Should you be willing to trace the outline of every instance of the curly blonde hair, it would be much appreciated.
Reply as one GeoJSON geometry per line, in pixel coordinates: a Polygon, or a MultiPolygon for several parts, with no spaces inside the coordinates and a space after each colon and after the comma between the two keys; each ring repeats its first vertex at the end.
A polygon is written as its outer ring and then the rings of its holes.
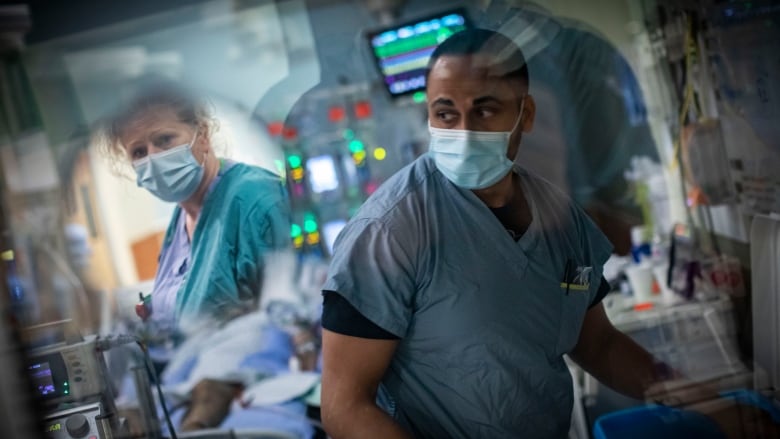
{"type": "Polygon", "coordinates": [[[126,171],[130,168],[128,157],[120,138],[123,133],[130,125],[151,112],[162,109],[171,109],[177,116],[179,121],[194,126],[207,126],[209,141],[219,129],[219,124],[213,113],[211,104],[205,100],[198,99],[186,90],[174,84],[163,82],[157,82],[141,89],[127,104],[120,107],[118,111],[101,121],[93,134],[92,142],[103,157],[106,158],[114,173],[121,176],[128,176],[126,171]]]}

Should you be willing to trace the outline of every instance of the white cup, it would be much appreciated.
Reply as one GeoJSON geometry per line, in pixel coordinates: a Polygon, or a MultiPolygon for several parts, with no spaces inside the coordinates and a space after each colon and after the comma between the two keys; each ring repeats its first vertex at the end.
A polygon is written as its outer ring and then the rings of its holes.
{"type": "Polygon", "coordinates": [[[681,301],[682,297],[675,293],[671,288],[667,286],[667,282],[668,262],[664,262],[653,267],[653,273],[656,281],[660,287],[661,295],[661,300],[664,305],[671,305],[681,301]]]}
{"type": "Polygon", "coordinates": [[[653,268],[650,264],[641,264],[639,265],[631,265],[625,269],[634,296],[635,304],[640,304],[652,301],[653,268]]]}

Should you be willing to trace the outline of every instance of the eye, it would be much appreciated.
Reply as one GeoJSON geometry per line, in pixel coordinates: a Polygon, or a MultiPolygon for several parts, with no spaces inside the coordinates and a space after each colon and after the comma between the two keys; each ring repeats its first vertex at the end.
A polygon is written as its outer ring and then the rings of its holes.
{"type": "Polygon", "coordinates": [[[475,110],[475,111],[477,115],[481,118],[488,118],[493,117],[496,113],[495,109],[487,107],[480,107],[475,110]]]}
{"type": "Polygon", "coordinates": [[[457,118],[458,114],[450,111],[438,111],[440,112],[436,112],[436,118],[441,121],[446,123],[450,123],[454,122],[457,118]]]}
{"type": "Polygon", "coordinates": [[[131,159],[135,161],[143,158],[147,156],[148,154],[147,147],[143,146],[139,147],[137,147],[131,150],[130,155],[131,155],[131,159]]]}

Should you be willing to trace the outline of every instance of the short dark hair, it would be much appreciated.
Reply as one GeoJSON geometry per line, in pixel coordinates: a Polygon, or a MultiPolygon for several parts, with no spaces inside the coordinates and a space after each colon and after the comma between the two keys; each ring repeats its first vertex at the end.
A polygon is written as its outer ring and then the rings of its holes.
{"type": "Polygon", "coordinates": [[[445,40],[434,50],[428,62],[425,74],[426,83],[433,66],[438,59],[443,56],[464,56],[478,54],[487,55],[495,59],[500,78],[518,79],[527,87],[529,83],[529,76],[525,58],[520,48],[510,39],[501,33],[487,29],[471,28],[456,33],[445,40]]]}

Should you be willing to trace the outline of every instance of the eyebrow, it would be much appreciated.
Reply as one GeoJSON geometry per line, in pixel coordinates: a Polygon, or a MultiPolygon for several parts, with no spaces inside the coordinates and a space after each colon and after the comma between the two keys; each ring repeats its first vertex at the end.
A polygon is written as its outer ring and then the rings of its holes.
{"type": "Polygon", "coordinates": [[[438,105],[453,106],[454,106],[454,102],[450,99],[444,98],[439,98],[435,100],[434,100],[432,104],[432,106],[438,105]]]}
{"type": "MultiPolygon", "coordinates": [[[[482,96],[478,98],[474,99],[472,105],[478,105],[487,103],[491,102],[498,103],[502,103],[502,101],[496,97],[488,95],[486,96],[482,96]]],[[[455,106],[453,101],[451,99],[443,98],[439,98],[433,101],[432,106],[440,105],[449,106],[455,106]]]]}
{"type": "Polygon", "coordinates": [[[161,135],[170,135],[174,136],[177,134],[169,130],[169,128],[165,127],[162,127],[155,129],[148,133],[148,135],[142,138],[134,139],[128,146],[133,146],[139,143],[144,144],[149,140],[153,140],[161,135]]]}
{"type": "Polygon", "coordinates": [[[478,105],[490,102],[498,103],[502,103],[502,101],[494,96],[488,96],[483,96],[475,99],[472,104],[474,105],[478,105]]]}

